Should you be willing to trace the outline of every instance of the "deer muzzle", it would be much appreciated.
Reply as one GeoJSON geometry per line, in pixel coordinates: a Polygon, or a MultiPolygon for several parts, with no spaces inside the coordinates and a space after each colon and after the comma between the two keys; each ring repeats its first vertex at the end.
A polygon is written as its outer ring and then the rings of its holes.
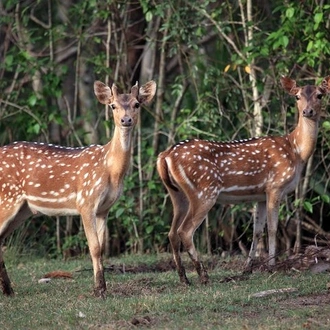
{"type": "Polygon", "coordinates": [[[133,121],[131,117],[129,116],[125,116],[121,118],[121,125],[124,127],[131,127],[133,125],[133,121]]]}
{"type": "Polygon", "coordinates": [[[308,109],[304,109],[302,113],[304,117],[310,118],[314,116],[315,114],[315,112],[313,108],[306,108],[308,109]]]}

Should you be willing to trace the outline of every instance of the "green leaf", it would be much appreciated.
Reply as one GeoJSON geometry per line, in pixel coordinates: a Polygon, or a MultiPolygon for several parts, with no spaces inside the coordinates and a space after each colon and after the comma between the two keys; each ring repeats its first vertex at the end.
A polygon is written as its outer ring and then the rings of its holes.
{"type": "Polygon", "coordinates": [[[11,67],[13,63],[13,59],[14,59],[13,55],[7,55],[5,58],[5,65],[9,67],[11,67]]]}
{"type": "Polygon", "coordinates": [[[313,205],[308,201],[304,201],[303,205],[305,210],[309,212],[310,213],[314,212],[313,211],[313,205]]]}
{"type": "Polygon", "coordinates": [[[38,123],[35,123],[35,124],[29,127],[28,130],[28,131],[33,133],[38,134],[40,133],[41,127],[38,123]]]}
{"type": "Polygon", "coordinates": [[[152,20],[153,16],[152,12],[149,11],[147,12],[145,17],[147,22],[150,22],[152,20]]]}
{"type": "Polygon", "coordinates": [[[50,113],[48,117],[48,121],[50,122],[54,121],[56,123],[60,125],[63,125],[64,123],[64,122],[63,118],[59,115],[54,113],[50,113]]]}
{"type": "Polygon", "coordinates": [[[263,56],[269,56],[269,48],[267,47],[263,47],[262,49],[261,47],[260,54],[263,56]]]}
{"type": "Polygon", "coordinates": [[[282,35],[282,45],[285,49],[288,45],[289,43],[289,38],[288,37],[284,35],[283,37],[282,35]]]}
{"type": "Polygon", "coordinates": [[[21,53],[23,57],[27,60],[32,60],[32,58],[31,54],[27,51],[22,51],[22,53],[21,53]]]}
{"type": "Polygon", "coordinates": [[[156,189],[156,186],[154,181],[148,181],[148,185],[147,183],[148,187],[149,190],[156,189]]]}
{"type": "Polygon", "coordinates": [[[288,18],[292,18],[294,15],[295,9],[291,7],[292,8],[288,8],[286,11],[286,17],[288,18]]]}
{"type": "Polygon", "coordinates": [[[322,124],[322,128],[326,130],[330,130],[330,122],[328,121],[324,121],[322,124]]]}
{"type": "Polygon", "coordinates": [[[313,47],[313,43],[314,44],[312,40],[309,41],[306,51],[307,49],[308,53],[313,47]]]}
{"type": "Polygon", "coordinates": [[[124,208],[119,208],[118,210],[117,208],[116,214],[116,218],[119,218],[124,212],[124,208]]]}
{"type": "Polygon", "coordinates": [[[152,225],[150,225],[146,227],[146,233],[148,234],[152,233],[153,229],[154,231],[154,226],[152,225]]]}
{"type": "Polygon", "coordinates": [[[329,204],[330,202],[330,196],[325,194],[321,195],[321,197],[322,201],[329,204]]]}
{"type": "Polygon", "coordinates": [[[314,19],[315,25],[314,23],[313,29],[314,31],[318,29],[319,28],[319,24],[320,24],[323,18],[323,13],[317,13],[316,15],[315,13],[314,19]]]}
{"type": "Polygon", "coordinates": [[[323,13],[316,13],[314,17],[314,22],[317,24],[321,23],[321,22],[323,19],[323,13]]]}
{"type": "Polygon", "coordinates": [[[36,94],[35,96],[34,94],[30,96],[28,100],[28,104],[33,107],[36,103],[37,101],[37,99],[36,94]]]}

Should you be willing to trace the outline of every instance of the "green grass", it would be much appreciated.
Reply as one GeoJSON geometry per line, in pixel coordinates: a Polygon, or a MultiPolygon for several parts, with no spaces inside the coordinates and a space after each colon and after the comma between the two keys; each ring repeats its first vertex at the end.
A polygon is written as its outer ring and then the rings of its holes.
{"type": "MultiPolygon", "coordinates": [[[[14,258],[10,253],[5,253],[6,266],[14,286],[16,296],[11,298],[0,296],[0,329],[122,329],[218,329],[330,329],[330,294],[325,286],[330,282],[329,273],[315,274],[308,272],[279,272],[271,274],[266,272],[256,272],[242,280],[223,282],[224,277],[240,275],[237,265],[231,270],[230,261],[226,260],[226,266],[221,268],[221,261],[216,268],[209,272],[211,283],[206,286],[199,284],[195,273],[189,271],[188,276],[193,282],[193,286],[187,287],[180,285],[176,271],[140,273],[135,274],[118,272],[106,273],[106,278],[108,285],[108,298],[104,300],[92,297],[92,272],[89,257],[67,261],[39,259],[35,257],[14,258]],[[60,269],[74,272],[74,280],[56,279],[47,284],[38,284],[38,280],[47,272],[60,269]],[[272,295],[261,298],[250,297],[254,293],[271,289],[290,288],[297,288],[296,292],[272,295]]],[[[105,261],[106,266],[110,264],[130,266],[145,264],[151,266],[161,260],[170,261],[170,255],[130,256],[105,261]]]]}

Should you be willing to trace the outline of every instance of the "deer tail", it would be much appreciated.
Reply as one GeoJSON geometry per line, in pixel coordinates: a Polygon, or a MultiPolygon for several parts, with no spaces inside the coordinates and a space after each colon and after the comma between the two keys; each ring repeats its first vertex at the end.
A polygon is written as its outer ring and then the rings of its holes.
{"type": "Polygon", "coordinates": [[[157,170],[161,179],[167,188],[167,189],[171,189],[175,191],[178,191],[178,189],[174,182],[173,182],[168,165],[167,161],[166,160],[166,152],[162,152],[164,153],[160,153],[157,160],[157,170]]]}

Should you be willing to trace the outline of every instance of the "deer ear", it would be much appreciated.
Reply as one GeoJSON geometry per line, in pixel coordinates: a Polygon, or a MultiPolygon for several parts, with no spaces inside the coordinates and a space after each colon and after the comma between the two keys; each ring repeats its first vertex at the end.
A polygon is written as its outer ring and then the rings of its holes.
{"type": "Polygon", "coordinates": [[[95,81],[94,84],[94,92],[96,96],[100,103],[104,104],[108,104],[112,102],[113,96],[110,88],[106,85],[100,81],[95,81]]]}
{"type": "Polygon", "coordinates": [[[330,93],[330,76],[328,76],[324,78],[319,86],[319,88],[323,91],[325,92],[323,93],[330,93]]]}
{"type": "Polygon", "coordinates": [[[296,85],[296,81],[288,77],[282,76],[284,77],[281,77],[280,81],[283,88],[287,93],[291,95],[295,95],[298,93],[299,89],[296,85]]]}
{"type": "Polygon", "coordinates": [[[114,84],[113,84],[111,89],[112,93],[112,97],[115,98],[118,96],[118,89],[116,85],[114,84]]]}
{"type": "Polygon", "coordinates": [[[138,82],[135,82],[137,83],[133,86],[132,86],[131,90],[131,94],[136,98],[138,98],[138,93],[139,91],[138,86],[138,82]]]}
{"type": "Polygon", "coordinates": [[[153,98],[156,92],[156,85],[155,81],[150,81],[140,87],[139,91],[138,100],[141,104],[144,103],[149,103],[153,98]]]}

